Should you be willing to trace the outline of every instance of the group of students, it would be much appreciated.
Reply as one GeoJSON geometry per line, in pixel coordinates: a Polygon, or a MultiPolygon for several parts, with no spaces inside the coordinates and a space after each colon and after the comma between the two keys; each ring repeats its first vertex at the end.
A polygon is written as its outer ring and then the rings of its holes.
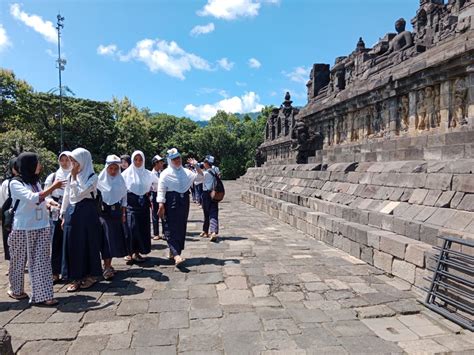
{"type": "Polygon", "coordinates": [[[9,162],[10,175],[2,184],[0,191],[0,206],[9,196],[14,214],[11,231],[3,230],[5,258],[10,261],[8,274],[10,286],[7,292],[11,298],[19,300],[30,297],[24,292],[24,272],[27,262],[32,290],[29,302],[37,305],[54,306],[59,302],[53,298],[53,283],[62,280],[68,281],[67,292],[73,292],[93,286],[102,275],[108,281],[116,274],[112,264],[112,258],[123,257],[128,264],[141,263],[146,259],[141,255],[151,253],[151,239],[165,239],[169,247],[169,258],[179,267],[185,260],[181,255],[184,249],[187,223],[190,205],[190,189],[196,182],[203,185],[202,204],[204,215],[202,237],[210,237],[213,242],[218,238],[218,204],[208,197],[216,181],[217,169],[212,165],[213,156],[206,157],[202,166],[193,158],[188,159],[185,167],[178,149],[174,148],[167,151],[167,168],[165,168],[165,159],[157,155],[152,160],[153,170],[145,169],[145,155],[140,151],[136,151],[130,156],[107,155],[104,168],[99,175],[95,174],[90,152],[83,148],[77,148],[71,152],[66,151],[59,154],[59,169],[47,177],[43,190],[39,177],[42,169],[37,153],[24,152],[9,162]],[[153,222],[153,238],[151,234],[150,218],[153,222]],[[159,232],[160,221],[162,225],[162,237],[159,232]]]}

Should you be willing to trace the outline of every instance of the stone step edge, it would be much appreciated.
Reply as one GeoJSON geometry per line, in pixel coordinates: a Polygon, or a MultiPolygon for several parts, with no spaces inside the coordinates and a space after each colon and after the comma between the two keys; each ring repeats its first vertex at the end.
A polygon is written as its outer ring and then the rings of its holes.
{"type": "Polygon", "coordinates": [[[358,223],[350,222],[345,219],[280,200],[249,190],[243,190],[241,196],[243,201],[292,226],[318,240],[342,250],[355,257],[381,270],[390,275],[398,277],[418,289],[429,286],[429,282],[423,278],[432,276],[426,268],[428,266],[433,266],[434,262],[429,258],[435,254],[431,245],[390,232],[358,223]],[[289,214],[296,210],[296,214],[289,214]]]}

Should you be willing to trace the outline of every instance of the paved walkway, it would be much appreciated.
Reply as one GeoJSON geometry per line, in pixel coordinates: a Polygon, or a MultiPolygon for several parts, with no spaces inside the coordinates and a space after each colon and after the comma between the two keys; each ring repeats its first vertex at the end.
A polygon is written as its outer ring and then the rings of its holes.
{"type": "Polygon", "coordinates": [[[5,292],[7,285],[6,264],[0,263],[0,327],[5,326],[12,336],[14,347],[21,355],[36,352],[51,354],[174,354],[183,352],[197,354],[278,354],[306,354],[430,353],[456,351],[473,354],[474,339],[472,335],[420,306],[415,299],[421,297],[409,291],[403,282],[389,277],[343,252],[316,241],[267,215],[240,202],[240,184],[228,182],[226,201],[221,204],[222,231],[220,243],[211,243],[198,237],[203,212],[194,206],[191,211],[186,252],[187,268],[180,271],[174,268],[165,258],[167,251],[163,242],[155,243],[148,262],[141,266],[126,266],[121,259],[114,264],[120,272],[113,282],[102,282],[89,291],[72,295],[64,292],[64,285],[57,285],[57,296],[62,304],[56,309],[28,307],[26,302],[15,302],[7,298],[5,292]]]}

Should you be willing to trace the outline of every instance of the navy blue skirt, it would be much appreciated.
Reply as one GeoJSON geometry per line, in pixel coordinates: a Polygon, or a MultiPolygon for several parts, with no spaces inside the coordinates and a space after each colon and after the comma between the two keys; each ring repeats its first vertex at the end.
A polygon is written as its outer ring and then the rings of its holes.
{"type": "Polygon", "coordinates": [[[120,202],[110,206],[102,203],[103,207],[100,216],[100,222],[102,226],[102,244],[101,251],[102,259],[109,259],[115,257],[123,257],[128,254],[127,241],[125,233],[125,227],[122,221],[122,207],[120,202]]]}
{"type": "Polygon", "coordinates": [[[164,233],[170,249],[173,256],[180,255],[185,247],[185,241],[187,226],[190,204],[189,191],[185,193],[171,192],[166,193],[164,233]]]}
{"type": "Polygon", "coordinates": [[[150,211],[150,201],[147,195],[140,196],[130,192],[127,195],[127,243],[129,254],[138,253],[143,254],[147,254],[151,252],[151,234],[150,211]]]}
{"type": "Polygon", "coordinates": [[[64,217],[63,254],[62,277],[71,280],[79,280],[89,276],[100,276],[102,272],[100,253],[101,237],[101,228],[96,201],[92,199],[85,199],[74,205],[70,205],[66,212],[64,217]]]}

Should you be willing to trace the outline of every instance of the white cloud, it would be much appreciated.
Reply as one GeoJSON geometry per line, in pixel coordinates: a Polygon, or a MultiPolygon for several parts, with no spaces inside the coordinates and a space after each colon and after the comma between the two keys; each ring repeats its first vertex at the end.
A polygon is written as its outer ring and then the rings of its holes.
{"type": "Polygon", "coordinates": [[[260,97],[254,92],[247,92],[240,97],[235,96],[221,100],[213,104],[207,104],[196,106],[192,104],[186,105],[184,109],[185,113],[194,118],[204,120],[208,120],[216,114],[220,110],[231,113],[238,113],[259,112],[265,106],[260,103],[260,97]]]}
{"type": "Polygon", "coordinates": [[[97,48],[97,53],[100,55],[113,55],[117,53],[117,47],[115,44],[111,44],[106,46],[102,45],[98,45],[100,46],[97,48]]]}
{"type": "Polygon", "coordinates": [[[11,45],[11,43],[7,34],[7,33],[2,24],[0,24],[0,51],[1,51],[11,45]]]}
{"type": "MultiPolygon", "coordinates": [[[[102,50],[124,62],[128,62],[133,60],[145,63],[151,72],[162,72],[170,76],[183,80],[185,79],[185,73],[193,69],[202,70],[212,70],[211,66],[208,61],[192,53],[189,53],[184,50],[174,41],[144,39],[136,43],[135,47],[124,55],[115,45],[102,46],[102,50]]],[[[101,55],[100,50],[101,46],[100,45],[97,52],[101,55]]]]}
{"type": "Polygon", "coordinates": [[[214,23],[211,22],[206,25],[198,25],[193,28],[190,32],[190,35],[193,36],[198,36],[203,34],[207,34],[212,32],[215,30],[215,26],[214,23]]]}
{"type": "Polygon", "coordinates": [[[234,63],[229,61],[228,58],[222,58],[217,61],[219,66],[224,69],[224,70],[229,71],[233,68],[234,64],[234,63]]]}
{"type": "Polygon", "coordinates": [[[221,96],[225,98],[226,98],[229,96],[226,90],[214,88],[202,87],[197,90],[197,94],[198,96],[212,94],[216,93],[221,96]]]}
{"type": "Polygon", "coordinates": [[[275,5],[279,4],[280,0],[208,0],[204,8],[196,12],[200,16],[211,16],[219,19],[230,20],[234,20],[240,17],[253,17],[257,16],[261,7],[261,4],[268,4],[275,5]]]}
{"type": "Polygon", "coordinates": [[[300,66],[295,68],[291,72],[287,72],[283,71],[282,73],[292,81],[299,83],[305,83],[309,80],[309,76],[311,68],[309,67],[305,68],[307,67],[300,66]]]}
{"type": "Polygon", "coordinates": [[[57,33],[55,28],[52,22],[43,20],[40,16],[36,15],[31,15],[21,10],[20,4],[15,3],[10,5],[10,12],[12,16],[16,19],[20,21],[42,35],[46,41],[56,44],[57,42],[57,33]]]}
{"type": "Polygon", "coordinates": [[[242,87],[247,86],[247,83],[243,82],[236,81],[235,83],[237,86],[242,87]]]}
{"type": "Polygon", "coordinates": [[[259,61],[255,58],[250,58],[248,62],[249,67],[252,68],[257,69],[261,67],[261,65],[260,61],[259,61]]]}

